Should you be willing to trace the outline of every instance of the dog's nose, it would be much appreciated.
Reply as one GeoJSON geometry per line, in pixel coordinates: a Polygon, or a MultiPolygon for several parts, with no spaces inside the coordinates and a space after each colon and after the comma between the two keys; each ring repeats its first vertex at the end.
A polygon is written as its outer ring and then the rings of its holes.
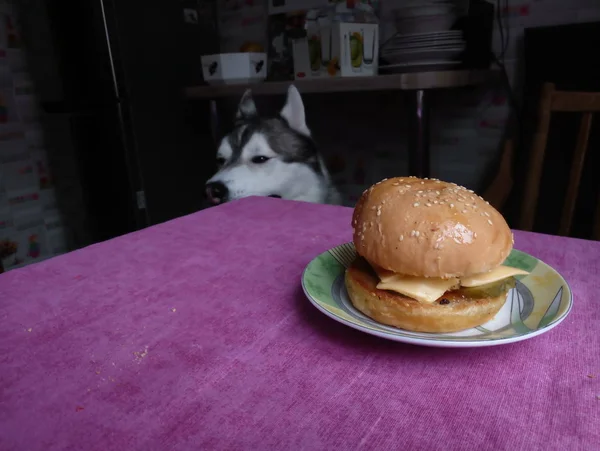
{"type": "Polygon", "coordinates": [[[211,182],[206,185],[206,191],[208,199],[214,204],[218,204],[226,201],[228,196],[228,188],[221,182],[211,182]]]}

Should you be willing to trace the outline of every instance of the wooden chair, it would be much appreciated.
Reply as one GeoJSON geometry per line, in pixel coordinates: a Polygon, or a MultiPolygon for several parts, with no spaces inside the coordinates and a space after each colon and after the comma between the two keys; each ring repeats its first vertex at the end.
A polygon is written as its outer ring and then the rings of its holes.
{"type": "MultiPolygon", "coordinates": [[[[538,112],[538,121],[529,162],[529,173],[525,187],[524,198],[521,210],[519,228],[523,230],[532,230],[538,199],[543,164],[550,126],[551,114],[555,112],[568,112],[581,113],[582,117],[569,176],[568,185],[559,228],[559,235],[565,236],[569,234],[573,218],[589,137],[592,122],[593,112],[600,112],[600,93],[557,91],[553,83],[546,83],[543,87],[538,112]]],[[[592,238],[600,241],[600,198],[596,206],[592,238]]]]}

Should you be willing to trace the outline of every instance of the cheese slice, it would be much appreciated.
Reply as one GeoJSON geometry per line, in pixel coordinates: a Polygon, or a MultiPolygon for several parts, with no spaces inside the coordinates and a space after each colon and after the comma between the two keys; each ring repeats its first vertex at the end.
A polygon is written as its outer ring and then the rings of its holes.
{"type": "Polygon", "coordinates": [[[447,291],[459,285],[459,279],[455,278],[448,279],[434,278],[429,278],[410,276],[404,276],[396,274],[390,277],[386,277],[386,281],[382,280],[376,285],[378,289],[393,291],[404,295],[425,303],[433,303],[438,299],[447,291]]]}
{"type": "Polygon", "coordinates": [[[396,277],[396,273],[393,272],[382,268],[376,265],[370,263],[370,265],[373,269],[377,275],[380,280],[380,281],[385,282],[392,279],[396,277]]]}
{"type": "Polygon", "coordinates": [[[468,287],[476,287],[492,283],[517,275],[525,275],[529,274],[527,271],[507,266],[502,265],[488,272],[460,279],[456,278],[445,279],[437,278],[430,278],[400,275],[372,264],[371,265],[380,281],[377,285],[378,289],[393,291],[426,303],[432,303],[441,297],[447,291],[458,288],[459,286],[468,287]]]}
{"type": "Polygon", "coordinates": [[[488,272],[475,275],[469,277],[461,278],[460,283],[462,287],[475,287],[495,282],[517,275],[527,275],[529,272],[516,268],[502,265],[488,272]]]}

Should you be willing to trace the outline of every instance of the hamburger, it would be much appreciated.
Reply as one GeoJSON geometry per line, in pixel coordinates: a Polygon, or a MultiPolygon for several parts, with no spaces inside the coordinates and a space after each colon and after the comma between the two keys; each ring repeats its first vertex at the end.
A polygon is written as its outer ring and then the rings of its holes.
{"type": "Polygon", "coordinates": [[[353,240],[358,256],[345,273],[345,283],[351,302],[358,310],[380,323],[415,332],[445,333],[455,332],[479,326],[492,319],[505,303],[507,291],[515,285],[514,276],[528,272],[502,265],[514,245],[512,233],[503,216],[491,205],[472,191],[458,185],[437,180],[412,177],[398,177],[384,180],[372,186],[362,194],[355,207],[352,218],[353,240]]]}

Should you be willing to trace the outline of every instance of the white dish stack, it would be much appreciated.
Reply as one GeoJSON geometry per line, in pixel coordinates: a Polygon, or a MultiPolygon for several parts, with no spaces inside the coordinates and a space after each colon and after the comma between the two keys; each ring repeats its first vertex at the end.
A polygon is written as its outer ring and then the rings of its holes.
{"type": "Polygon", "coordinates": [[[381,72],[399,72],[421,68],[436,69],[447,68],[460,64],[459,58],[465,49],[466,45],[461,31],[451,29],[460,16],[454,2],[446,0],[420,0],[408,3],[403,8],[392,11],[394,15],[396,28],[396,34],[382,45],[380,52],[383,61],[379,68],[381,72]]]}

